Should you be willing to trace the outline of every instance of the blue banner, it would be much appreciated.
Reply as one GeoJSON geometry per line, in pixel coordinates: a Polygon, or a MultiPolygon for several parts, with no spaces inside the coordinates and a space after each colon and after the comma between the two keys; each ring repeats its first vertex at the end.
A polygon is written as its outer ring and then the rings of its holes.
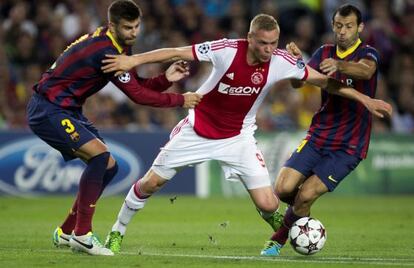
{"type": "MultiPolygon", "coordinates": [[[[81,161],[77,160],[65,162],[59,152],[55,150],[29,132],[0,132],[0,194],[4,194],[20,196],[34,196],[52,194],[73,194],[77,192],[79,180],[86,165],[81,161]]],[[[115,178],[105,190],[104,195],[125,194],[136,180],[144,175],[151,165],[159,150],[168,140],[169,133],[164,132],[148,133],[118,132],[101,132],[102,135],[112,154],[119,164],[119,171],[115,178]]],[[[194,168],[186,168],[170,181],[160,192],[166,194],[195,194],[195,173],[194,168]]]]}

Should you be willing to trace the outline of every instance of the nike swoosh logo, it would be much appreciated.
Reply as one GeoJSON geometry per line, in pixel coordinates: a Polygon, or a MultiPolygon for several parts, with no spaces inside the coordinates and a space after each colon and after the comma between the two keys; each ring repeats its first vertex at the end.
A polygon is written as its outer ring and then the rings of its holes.
{"type": "Polygon", "coordinates": [[[73,237],[72,238],[72,239],[81,245],[87,248],[87,249],[91,249],[93,248],[93,244],[86,244],[80,241],[73,237]]]}
{"type": "Polygon", "coordinates": [[[331,176],[333,175],[329,175],[328,178],[330,180],[336,183],[338,182],[331,176]]]}
{"type": "Polygon", "coordinates": [[[62,236],[59,236],[60,238],[64,240],[69,242],[69,239],[66,238],[62,236]]]}
{"type": "Polygon", "coordinates": [[[96,207],[96,204],[91,204],[89,205],[91,208],[96,207]]]}

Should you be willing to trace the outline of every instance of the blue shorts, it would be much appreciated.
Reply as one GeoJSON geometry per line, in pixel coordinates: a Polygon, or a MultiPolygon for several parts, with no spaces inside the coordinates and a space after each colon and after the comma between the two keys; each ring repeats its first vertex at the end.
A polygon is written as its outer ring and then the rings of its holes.
{"type": "Polygon", "coordinates": [[[86,117],[82,114],[81,110],[67,110],[55,105],[51,103],[41,96],[36,93],[34,93],[29,102],[27,108],[28,123],[31,129],[38,137],[57,150],[60,151],[65,161],[77,158],[74,154],[81,146],[90,141],[97,138],[103,141],[103,140],[98,131],[86,117]]]}
{"type": "Polygon", "coordinates": [[[335,150],[335,151],[322,148],[318,148],[310,142],[304,139],[299,146],[292,154],[290,158],[286,161],[285,166],[295,169],[307,178],[315,174],[316,174],[327,187],[332,192],[342,180],[353,170],[357,167],[361,160],[358,156],[351,155],[341,150],[335,150]]]}

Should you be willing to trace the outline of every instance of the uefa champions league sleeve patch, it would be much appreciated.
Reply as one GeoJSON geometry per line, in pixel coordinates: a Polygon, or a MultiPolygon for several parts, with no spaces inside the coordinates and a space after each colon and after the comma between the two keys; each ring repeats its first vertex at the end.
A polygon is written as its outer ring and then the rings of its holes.
{"type": "Polygon", "coordinates": [[[130,76],[129,72],[126,72],[118,76],[118,80],[122,83],[127,83],[131,80],[131,76],[130,76]]]}
{"type": "Polygon", "coordinates": [[[303,69],[305,67],[305,63],[304,63],[303,59],[298,59],[296,63],[296,65],[299,69],[303,69]]]}
{"type": "Polygon", "coordinates": [[[207,54],[210,50],[210,45],[206,43],[201,44],[198,48],[198,52],[201,54],[207,54]]]}

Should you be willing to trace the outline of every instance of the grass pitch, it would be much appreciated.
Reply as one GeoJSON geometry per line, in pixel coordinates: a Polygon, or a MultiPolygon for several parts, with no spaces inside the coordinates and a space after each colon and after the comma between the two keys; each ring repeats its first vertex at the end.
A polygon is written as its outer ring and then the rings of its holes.
{"type": "MultiPolygon", "coordinates": [[[[259,252],[271,233],[271,229],[258,215],[249,199],[239,198],[231,199],[219,198],[201,199],[185,196],[178,196],[172,203],[169,196],[156,196],[150,199],[145,209],[138,213],[129,226],[123,245],[123,252],[113,257],[91,256],[73,253],[68,249],[57,249],[52,246],[51,239],[53,230],[61,223],[71,205],[73,197],[46,197],[31,199],[0,197],[0,267],[187,267],[365,267],[414,267],[414,197],[343,197],[328,195],[318,200],[312,212],[312,216],[319,219],[325,225],[328,235],[327,242],[323,251],[312,256],[301,256],[294,252],[289,245],[285,245],[279,258],[264,258],[259,256],[259,252]]],[[[124,197],[111,197],[100,200],[94,222],[94,231],[104,240],[112,225],[122,203],[124,197]]]]}

